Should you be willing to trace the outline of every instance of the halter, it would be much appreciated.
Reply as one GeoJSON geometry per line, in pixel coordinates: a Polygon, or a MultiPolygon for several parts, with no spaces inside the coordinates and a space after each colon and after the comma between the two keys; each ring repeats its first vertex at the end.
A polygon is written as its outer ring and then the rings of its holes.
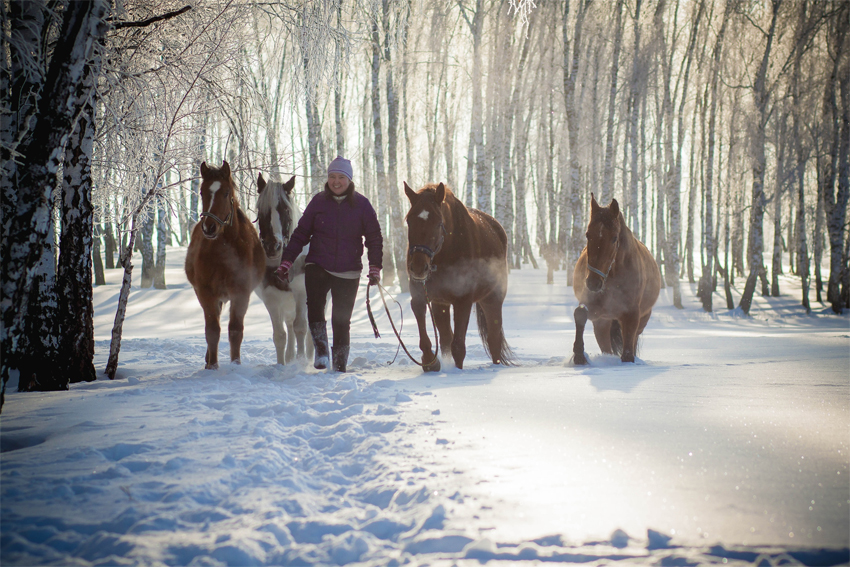
{"type": "Polygon", "coordinates": [[[439,253],[443,245],[447,231],[443,223],[441,221],[440,226],[441,231],[440,235],[441,237],[435,251],[429,247],[424,245],[412,245],[409,247],[408,254],[411,255],[418,252],[425,254],[429,259],[430,267],[429,271],[424,278],[416,278],[411,276],[415,281],[425,282],[431,274],[429,273],[436,271],[437,267],[433,262],[434,256],[439,253]]]}
{"type": "Polygon", "coordinates": [[[614,254],[606,272],[603,272],[600,270],[591,266],[588,261],[587,268],[588,270],[602,277],[603,281],[603,289],[611,270],[612,269],[616,259],[619,247],[619,240],[618,238],[614,254]]]}
{"type": "Polygon", "coordinates": [[[232,226],[233,218],[235,210],[234,201],[233,197],[231,195],[230,202],[231,208],[225,220],[222,220],[212,213],[207,211],[202,212],[200,215],[201,218],[208,217],[210,218],[222,226],[232,226]]]}

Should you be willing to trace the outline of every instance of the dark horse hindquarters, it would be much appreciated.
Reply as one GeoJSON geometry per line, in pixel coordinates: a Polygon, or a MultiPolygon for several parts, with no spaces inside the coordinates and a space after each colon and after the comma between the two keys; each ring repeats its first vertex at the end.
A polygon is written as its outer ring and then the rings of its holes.
{"type": "Polygon", "coordinates": [[[588,243],[576,263],[573,280],[574,292],[581,305],[575,310],[576,338],[573,349],[575,364],[588,364],[584,352],[583,332],[587,318],[593,323],[594,334],[602,352],[621,355],[622,362],[635,362],[638,338],[647,324],[661,288],[661,276],[657,264],[645,245],[638,240],[627,226],[615,199],[608,207],[601,207],[592,196],[590,220],[587,231],[588,243]]]}
{"type": "Polygon", "coordinates": [[[418,324],[424,369],[428,371],[438,371],[440,366],[427,333],[427,304],[430,300],[439,336],[439,347],[445,354],[450,352],[456,366],[462,369],[466,353],[465,339],[473,303],[476,307],[477,322],[483,345],[494,364],[514,364],[514,356],[505,339],[502,324],[502,307],[507,291],[508,268],[507,261],[507,238],[504,230],[494,218],[478,210],[466,208],[444,184],[430,184],[415,192],[405,183],[405,191],[411,203],[407,218],[409,247],[407,268],[410,280],[411,305],[418,324]],[[454,309],[454,330],[452,326],[450,307],[454,309]]]}

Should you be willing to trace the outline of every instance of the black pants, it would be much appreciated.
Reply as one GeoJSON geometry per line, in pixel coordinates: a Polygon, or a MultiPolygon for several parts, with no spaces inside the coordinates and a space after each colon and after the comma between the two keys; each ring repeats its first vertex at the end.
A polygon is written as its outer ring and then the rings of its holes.
{"type": "Polygon", "coordinates": [[[308,318],[309,323],[325,322],[325,307],[329,290],[332,298],[332,315],[333,347],[339,347],[350,345],[350,322],[359,284],[359,279],[352,279],[340,278],[332,275],[317,265],[311,264],[305,267],[305,280],[307,296],[308,318]]]}

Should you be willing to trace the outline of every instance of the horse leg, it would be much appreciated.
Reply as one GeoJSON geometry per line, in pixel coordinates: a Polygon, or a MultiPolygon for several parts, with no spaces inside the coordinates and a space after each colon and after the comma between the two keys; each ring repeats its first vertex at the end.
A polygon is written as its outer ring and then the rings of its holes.
{"type": "Polygon", "coordinates": [[[288,339],[286,343],[285,358],[286,363],[288,364],[294,360],[296,356],[295,339],[294,341],[295,333],[293,322],[291,319],[286,319],[285,323],[287,331],[288,339]]]}
{"type": "Polygon", "coordinates": [[[450,304],[432,304],[432,308],[434,315],[435,321],[439,335],[439,344],[442,357],[449,357],[451,354],[451,348],[453,337],[453,333],[451,325],[450,308],[450,304]]]}
{"type": "Polygon", "coordinates": [[[594,334],[601,351],[607,354],[614,354],[610,333],[611,332],[612,320],[597,319],[597,320],[592,321],[593,325],[594,334]]]}
{"type": "MultiPolygon", "coordinates": [[[[504,334],[502,320],[502,300],[492,295],[478,303],[476,308],[484,317],[486,331],[486,335],[482,335],[482,339],[486,336],[487,345],[493,364],[504,364],[505,360],[502,359],[507,355],[503,352],[504,342],[504,334]]],[[[481,318],[477,320],[481,325],[481,318]]]]}
{"type": "Polygon", "coordinates": [[[248,308],[250,297],[250,291],[249,293],[237,295],[231,298],[230,319],[228,329],[228,334],[230,346],[230,355],[232,363],[241,364],[241,344],[243,339],[244,325],[244,318],[248,308]]]}
{"type": "Polygon", "coordinates": [[[220,317],[222,306],[222,302],[217,299],[208,300],[203,298],[198,294],[199,301],[204,312],[205,326],[205,336],[207,344],[207,350],[205,356],[205,369],[218,369],[218,346],[220,338],[220,317]]]}
{"type": "Polygon", "coordinates": [[[422,355],[423,370],[426,372],[435,372],[439,371],[441,367],[439,359],[431,350],[432,344],[428,335],[427,320],[427,305],[424,298],[424,293],[420,297],[419,294],[411,293],[411,307],[417,322],[420,339],[419,345],[422,355]]]}
{"type": "Polygon", "coordinates": [[[454,336],[451,345],[451,352],[457,368],[462,369],[466,353],[465,339],[468,327],[472,306],[471,302],[454,303],[454,336]]]}
{"type": "MultiPolygon", "coordinates": [[[[284,354],[284,350],[287,340],[287,335],[282,322],[283,316],[279,303],[271,297],[266,305],[269,314],[273,329],[273,340],[275,347],[277,364],[281,365],[285,364],[284,354]]],[[[270,295],[277,292],[270,291],[270,295]]]]}
{"type": "Polygon", "coordinates": [[[584,343],[584,333],[588,316],[588,309],[583,305],[579,305],[574,312],[574,318],[576,326],[576,335],[573,347],[573,363],[576,365],[587,365],[589,363],[586,357],[584,343]]]}
{"type": "Polygon", "coordinates": [[[620,323],[623,339],[623,349],[621,357],[621,362],[635,362],[636,345],[638,333],[639,318],[639,314],[635,313],[628,313],[620,319],[620,323]]]}
{"type": "Polygon", "coordinates": [[[302,293],[295,293],[295,299],[296,303],[295,312],[295,317],[293,326],[297,345],[297,358],[306,360],[313,356],[313,345],[312,341],[308,336],[309,330],[308,325],[306,301],[306,296],[302,293]]]}

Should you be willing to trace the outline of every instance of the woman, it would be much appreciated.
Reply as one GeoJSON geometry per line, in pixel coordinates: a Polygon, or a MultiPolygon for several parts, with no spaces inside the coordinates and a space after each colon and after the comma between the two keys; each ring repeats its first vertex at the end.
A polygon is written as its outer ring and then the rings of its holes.
{"type": "Polygon", "coordinates": [[[282,256],[281,263],[276,273],[284,282],[288,282],[290,267],[305,245],[310,244],[305,269],[309,326],[315,347],[314,368],[325,369],[329,364],[325,309],[328,291],[332,297],[333,370],[345,372],[350,348],[350,322],[361,273],[364,238],[368,250],[369,282],[375,284],[379,283],[382,266],[382,235],[376,213],[366,197],[355,191],[351,162],[339,156],[328,166],[328,175],[324,191],[313,198],[305,210],[282,256]]]}

